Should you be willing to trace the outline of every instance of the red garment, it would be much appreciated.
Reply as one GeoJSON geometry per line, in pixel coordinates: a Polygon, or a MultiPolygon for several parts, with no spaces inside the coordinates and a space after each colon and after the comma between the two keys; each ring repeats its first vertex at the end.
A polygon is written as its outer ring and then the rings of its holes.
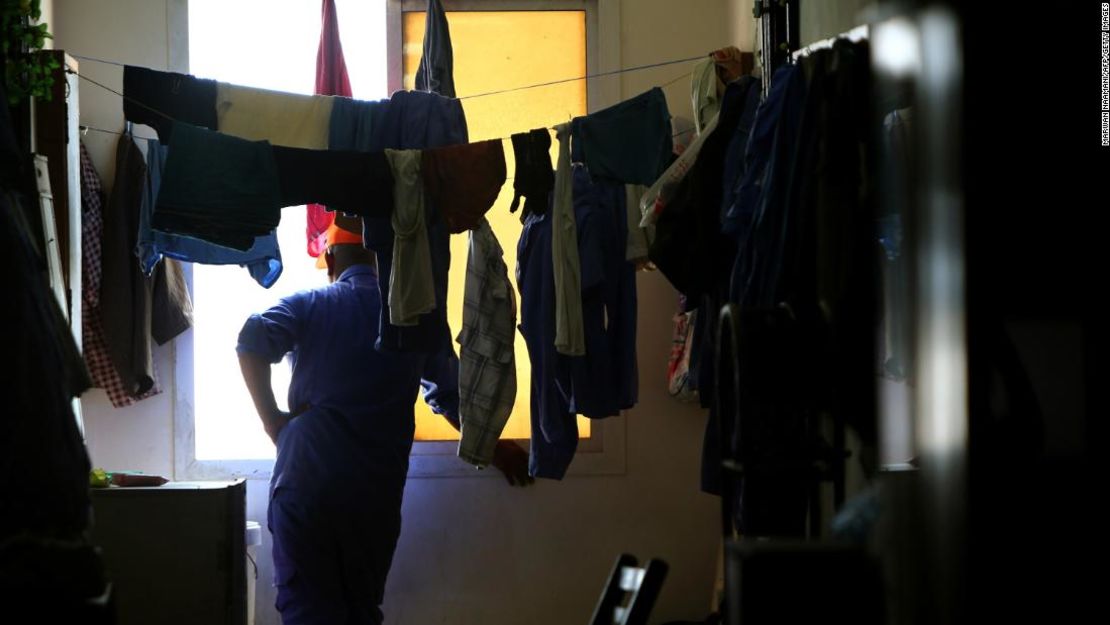
{"type": "MultiPolygon", "coordinates": [[[[352,92],[341,44],[336,10],[334,0],[322,0],[322,21],[320,41],[317,54],[315,91],[316,95],[352,97],[352,92]]],[[[334,221],[334,213],[327,211],[324,206],[317,204],[307,204],[307,220],[306,233],[308,254],[313,257],[318,257],[326,247],[326,231],[334,221]]]]}

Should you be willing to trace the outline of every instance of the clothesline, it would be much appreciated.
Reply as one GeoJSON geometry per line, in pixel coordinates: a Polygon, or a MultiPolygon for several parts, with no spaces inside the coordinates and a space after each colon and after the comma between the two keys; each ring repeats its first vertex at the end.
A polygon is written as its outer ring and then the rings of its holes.
{"type": "MultiPolygon", "coordinates": [[[[120,136],[127,134],[123,131],[114,130],[110,130],[94,126],[85,125],[81,125],[80,128],[83,131],[92,131],[120,136]]],[[[673,134],[672,139],[695,131],[695,128],[690,128],[673,134]]],[[[131,132],[133,136],[144,139],[156,139],[151,137],[144,137],[131,132]]],[[[506,179],[513,179],[510,177],[506,179]]]]}
{"type": "MultiPolygon", "coordinates": [[[[65,71],[72,74],[121,98],[135,104],[160,116],[170,121],[177,121],[175,118],[138,100],[131,98],[120,92],[80,73],[67,68],[65,71]]],[[[693,72],[688,72],[673,79],[664,84],[664,87],[674,83],[683,78],[688,76],[693,72]]],[[[111,131],[87,126],[88,129],[106,133],[119,134],[124,134],[118,131],[111,131]]],[[[672,139],[691,132],[695,129],[688,129],[679,132],[672,135],[672,139]]],[[[511,137],[496,137],[488,140],[511,141],[511,137]]],[[[546,128],[553,131],[554,127],[551,125],[546,128]]],[[[79,58],[87,58],[74,55],[70,55],[79,58]]],[[[101,62],[116,64],[108,61],[101,62]]]]}
{"type": "MultiPolygon", "coordinates": [[[[648,69],[701,60],[709,55],[701,55],[693,57],[672,60],[586,75],[585,76],[563,79],[505,89],[458,97],[459,100],[470,99],[513,92],[583,80],[609,76],[648,69]]],[[[126,67],[130,64],[70,53],[74,58],[107,64],[120,67],[126,67]]],[[[142,67],[133,65],[133,67],[142,67]]]]}

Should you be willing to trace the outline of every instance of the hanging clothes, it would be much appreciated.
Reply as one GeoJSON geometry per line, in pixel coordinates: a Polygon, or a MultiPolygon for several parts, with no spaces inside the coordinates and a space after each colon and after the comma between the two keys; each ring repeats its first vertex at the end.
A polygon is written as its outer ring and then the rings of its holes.
{"type": "Polygon", "coordinates": [[[622,183],[651,185],[670,163],[673,150],[670,116],[662,89],[656,87],[644,93],[592,114],[573,119],[571,129],[575,144],[574,161],[585,163],[592,176],[622,183]]]}
{"type": "Polygon", "coordinates": [[[578,252],[581,270],[582,308],[585,348],[583,356],[565,357],[570,361],[572,386],[570,412],[594,418],[615,416],[634,405],[638,398],[638,374],[636,354],[636,324],[637,312],[635,265],[626,261],[627,217],[627,200],[624,185],[600,180],[594,182],[585,167],[575,166],[573,183],[578,252]]]}
{"type": "Polygon", "coordinates": [[[561,357],[555,349],[556,325],[555,285],[553,272],[552,243],[553,207],[544,213],[527,215],[518,245],[516,277],[521,299],[520,331],[525,340],[531,365],[530,404],[531,445],[529,452],[529,474],[535,477],[563,479],[576,451],[578,442],[577,420],[570,408],[571,383],[569,361],[561,357]]]}
{"type": "MultiPolygon", "coordinates": [[[[381,122],[389,104],[389,100],[366,101],[343,98],[337,98],[333,106],[329,127],[329,150],[354,150],[368,152],[376,145],[373,141],[372,130],[381,122]]],[[[369,205],[352,212],[361,215],[376,215],[387,220],[393,204],[392,189],[392,181],[384,185],[385,180],[380,180],[373,185],[379,189],[376,200],[369,205]],[[378,215],[380,209],[387,211],[378,215]]],[[[375,171],[392,175],[383,152],[379,150],[381,165],[375,165],[375,171]]],[[[326,267],[324,258],[318,254],[316,266],[322,270],[326,267]]],[[[318,252],[322,254],[324,247],[319,247],[318,252]]],[[[314,251],[310,243],[310,254],[314,251]]]]}
{"type": "MultiPolygon", "coordinates": [[[[60,559],[38,560],[33,567],[20,567],[19,560],[30,563],[37,547],[47,543],[65,545],[65,552],[88,532],[90,519],[89,480],[90,462],[72,408],[72,399],[89,388],[89,379],[73,336],[47,278],[40,251],[41,243],[30,231],[20,204],[31,202],[0,179],[0,261],[6,272],[4,305],[0,309],[0,324],[4,325],[0,345],[10,364],[4,374],[3,434],[0,438],[0,472],[18,479],[9,479],[0,508],[0,535],[5,537],[2,557],[6,576],[19,574],[21,582],[35,576],[47,567],[57,569],[60,576],[71,572],[60,559]]],[[[23,155],[14,143],[7,108],[0,112],[0,155],[23,155]]],[[[15,161],[4,161],[4,177],[15,161]]],[[[0,83],[0,102],[8,99],[0,83]]]]}
{"type": "Polygon", "coordinates": [[[554,175],[550,155],[551,138],[548,129],[534,129],[528,132],[512,134],[511,141],[514,152],[515,167],[514,180],[514,197],[510,206],[510,212],[514,212],[518,209],[521,197],[525,197],[524,210],[521,216],[522,223],[528,213],[545,213],[548,203],[548,197],[554,186],[554,175]]]}
{"type": "Polygon", "coordinates": [[[215,81],[172,72],[166,72],[128,65],[123,68],[123,112],[126,120],[138,124],[145,124],[155,129],[161,142],[169,145],[174,121],[216,130],[218,122],[216,107],[217,85],[215,81]]]}
{"type": "Polygon", "coordinates": [[[585,350],[581,302],[581,278],[573,201],[573,176],[570,163],[570,124],[561,124],[555,127],[560,145],[554,184],[551,229],[551,249],[553,269],[556,330],[555,335],[555,348],[559,353],[572,356],[584,354],[585,350]]]}
{"type": "Polygon", "coordinates": [[[502,250],[487,220],[483,216],[470,234],[463,311],[462,328],[457,337],[460,348],[459,352],[460,440],[457,454],[464,460],[481,468],[492,462],[495,446],[513,409],[517,388],[514,346],[517,307],[514,290],[510,284],[502,250]]]}
{"type": "Polygon", "coordinates": [[[656,222],[656,238],[650,249],[651,260],[675,287],[696,305],[700,305],[702,295],[713,292],[719,280],[727,274],[733,255],[721,233],[720,209],[724,159],[727,146],[740,119],[747,92],[756,86],[754,79],[733,82],[728,86],[714,130],[705,134],[698,155],[689,172],[677,185],[669,202],[665,205],[656,222]]]}
{"type": "Polygon", "coordinates": [[[382,121],[389,106],[390,100],[382,100],[368,101],[343,98],[337,98],[333,105],[329,126],[328,149],[333,150],[349,150],[370,151],[374,148],[373,141],[373,132],[382,121]]]}
{"type": "MultiPolygon", "coordinates": [[[[421,92],[401,91],[393,94],[386,105],[374,111],[369,143],[356,149],[371,151],[390,149],[429,149],[468,142],[466,121],[461,104],[458,100],[421,92]]],[[[440,214],[439,207],[425,198],[426,212],[425,216],[432,259],[432,274],[436,300],[435,310],[420,317],[417,327],[397,327],[388,323],[388,311],[381,316],[377,349],[385,351],[451,352],[453,357],[453,340],[446,319],[447,280],[450,264],[450,243],[446,225],[440,214]]],[[[382,294],[383,305],[388,308],[388,286],[392,268],[394,234],[390,218],[363,218],[364,244],[376,253],[381,286],[386,288],[382,294]]]]}
{"type": "Polygon", "coordinates": [[[415,79],[415,90],[434,93],[451,98],[456,97],[453,75],[453,52],[448,21],[440,0],[429,0],[426,15],[422,54],[415,79]]]}
{"type": "Polygon", "coordinates": [[[180,267],[175,263],[166,262],[160,265],[152,279],[144,275],[135,258],[140,215],[143,211],[142,204],[150,198],[144,195],[147,169],[142,153],[132,136],[123,134],[118,142],[115,179],[104,214],[101,291],[99,305],[102,314],[103,334],[112,361],[130,395],[143,395],[155,385],[151,339],[162,345],[191,327],[191,308],[180,267]],[[173,297],[173,302],[155,301],[173,297]]]}
{"type": "Polygon", "coordinates": [[[476,227],[499,196],[506,177],[506,168],[502,143],[500,139],[424,150],[421,156],[421,175],[428,198],[439,207],[450,233],[457,234],[476,227]]]}
{"type": "MultiPolygon", "coordinates": [[[[315,94],[325,96],[340,96],[350,99],[353,95],[344,59],[339,30],[337,13],[334,0],[322,0],[321,15],[321,31],[316,60],[315,94]]],[[[325,245],[324,237],[327,229],[334,221],[334,214],[318,202],[306,205],[306,229],[307,251],[310,256],[317,257],[323,252],[325,245]]]]}
{"type": "Polygon", "coordinates": [[[720,93],[723,86],[717,74],[717,66],[712,58],[707,58],[694,65],[691,89],[691,99],[696,133],[700,134],[711,119],[718,114],[720,107],[720,93]]]}
{"type": "Polygon", "coordinates": [[[187,262],[211,265],[239,265],[245,267],[253,279],[264,288],[272,286],[281,275],[283,268],[276,232],[272,231],[267,235],[256,237],[251,248],[244,252],[212,244],[196,238],[171,234],[151,229],[151,217],[159,191],[169,149],[155,139],[147,139],[147,173],[144,193],[150,200],[143,203],[143,209],[140,214],[137,252],[141,269],[146,275],[152,276],[159,262],[165,257],[187,262]]]}
{"type": "Polygon", "coordinates": [[[217,91],[216,109],[218,118],[218,130],[222,133],[254,141],[264,140],[276,145],[312,149],[327,149],[330,118],[335,98],[326,96],[311,96],[260,89],[220,82],[217,91]]]}
{"type": "Polygon", "coordinates": [[[645,265],[648,261],[650,244],[654,240],[655,232],[654,226],[641,227],[642,215],[640,209],[640,202],[647,189],[642,185],[625,185],[626,199],[626,227],[628,234],[626,244],[626,260],[634,263],[639,267],[645,265]]]}
{"type": "Polygon", "coordinates": [[[388,160],[383,152],[361,152],[349,150],[313,150],[273,146],[272,150],[280,188],[280,204],[286,207],[315,202],[326,205],[328,210],[363,216],[389,216],[391,211],[393,179],[388,160]]]}
{"type": "Polygon", "coordinates": [[[419,316],[429,312],[435,308],[436,300],[432,272],[432,263],[425,218],[425,193],[421,175],[421,153],[417,150],[386,150],[385,154],[393,173],[394,185],[394,204],[391,219],[394,236],[392,263],[388,289],[389,323],[395,326],[417,326],[419,316]]]}
{"type": "Polygon", "coordinates": [[[280,188],[273,152],[267,141],[250,141],[176,122],[174,129],[175,143],[168,156],[161,188],[151,220],[151,228],[168,233],[194,237],[219,245],[243,251],[251,249],[257,237],[266,235],[276,229],[280,220],[280,188]]]}
{"type": "Polygon", "coordinates": [[[82,143],[81,169],[82,207],[82,323],[83,355],[94,386],[103,389],[114,407],[119,408],[159,393],[161,389],[154,383],[143,392],[136,395],[123,380],[113,364],[104,334],[100,301],[102,275],[103,197],[101,182],[82,143]]]}
{"type": "Polygon", "coordinates": [[[702,146],[716,128],[718,121],[718,115],[710,120],[701,134],[697,135],[683,151],[675,158],[661,175],[652,183],[641,197],[640,206],[642,217],[641,226],[646,227],[654,225],[659,216],[673,196],[678,186],[684,179],[696,161],[702,146]]]}

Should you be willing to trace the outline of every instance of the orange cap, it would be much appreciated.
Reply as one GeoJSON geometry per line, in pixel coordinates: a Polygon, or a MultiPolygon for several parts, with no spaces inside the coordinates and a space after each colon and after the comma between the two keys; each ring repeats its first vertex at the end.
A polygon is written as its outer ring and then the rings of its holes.
{"type": "Polygon", "coordinates": [[[339,244],[363,244],[363,237],[361,232],[355,232],[347,228],[361,225],[361,219],[348,219],[338,220],[329,226],[325,233],[326,243],[325,248],[325,252],[320,254],[316,260],[316,268],[323,269],[327,267],[325,258],[326,248],[339,244]],[[345,222],[341,228],[340,221],[345,222]]]}

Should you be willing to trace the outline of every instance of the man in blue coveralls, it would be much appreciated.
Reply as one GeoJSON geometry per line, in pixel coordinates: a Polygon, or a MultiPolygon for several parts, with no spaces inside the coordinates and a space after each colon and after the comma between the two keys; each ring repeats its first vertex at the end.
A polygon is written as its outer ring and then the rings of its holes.
{"type": "MultiPolygon", "coordinates": [[[[383,618],[380,608],[387,575],[401,527],[401,502],[414,434],[414,404],[418,388],[423,387],[425,402],[458,428],[457,357],[449,347],[438,354],[384,353],[375,350],[381,307],[374,254],[362,246],[361,235],[335,226],[329,230],[326,260],[330,285],[286,297],[270,310],[249,317],[240,332],[237,350],[244,378],[265,429],[277,447],[268,514],[273,543],[277,606],[284,624],[379,624],[383,618]],[[288,396],[290,413],[278,409],[270,381],[271,366],[279,361],[290,353],[292,376],[288,396]]],[[[513,442],[499,441],[493,463],[512,484],[528,484],[527,453],[513,442]]]]}

